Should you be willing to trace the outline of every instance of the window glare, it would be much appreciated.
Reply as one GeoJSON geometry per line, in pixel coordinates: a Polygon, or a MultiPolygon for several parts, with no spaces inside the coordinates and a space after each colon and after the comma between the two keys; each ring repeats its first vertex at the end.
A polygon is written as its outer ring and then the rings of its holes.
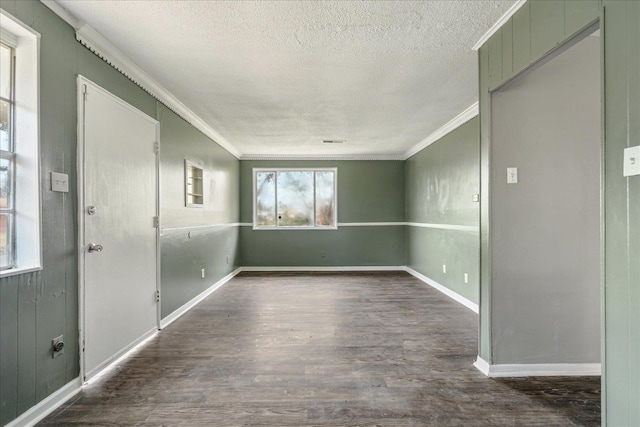
{"type": "Polygon", "coordinates": [[[277,186],[278,212],[278,225],[286,227],[303,226],[314,226],[314,211],[313,207],[314,203],[313,188],[313,173],[309,171],[289,171],[287,172],[278,172],[277,186]]]}
{"type": "Polygon", "coordinates": [[[255,183],[254,218],[254,228],[332,228],[336,227],[335,208],[336,201],[335,180],[335,169],[285,170],[254,170],[255,183]]]}
{"type": "Polygon", "coordinates": [[[275,214],[275,172],[258,172],[256,175],[256,218],[257,226],[264,227],[272,227],[276,225],[275,214]]]}
{"type": "Polygon", "coordinates": [[[10,127],[11,125],[10,115],[11,113],[11,104],[3,100],[0,100],[0,150],[7,151],[11,151],[11,137],[10,139],[11,131],[10,127]]]}
{"type": "Polygon", "coordinates": [[[11,76],[12,61],[11,56],[11,49],[3,44],[0,44],[0,97],[8,99],[12,99],[11,92],[11,76]]]}
{"type": "Polygon", "coordinates": [[[12,228],[12,215],[3,213],[0,216],[0,269],[4,269],[12,267],[13,262],[12,261],[13,257],[11,252],[12,246],[11,244],[12,240],[11,232],[12,228]]]}
{"type": "Polygon", "coordinates": [[[316,225],[321,226],[334,226],[334,199],[335,197],[334,176],[333,172],[316,172],[316,225]]]}

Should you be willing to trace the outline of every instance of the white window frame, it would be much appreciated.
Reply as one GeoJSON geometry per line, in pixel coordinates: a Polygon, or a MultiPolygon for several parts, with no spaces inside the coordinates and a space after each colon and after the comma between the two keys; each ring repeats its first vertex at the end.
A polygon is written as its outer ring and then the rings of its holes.
{"type": "Polygon", "coordinates": [[[337,230],[338,226],[338,171],[337,167],[329,168],[288,168],[275,167],[271,168],[253,168],[253,177],[252,181],[253,193],[253,230],[337,230]],[[315,225],[316,207],[315,173],[314,176],[314,186],[313,190],[314,202],[314,226],[277,226],[277,219],[278,206],[277,193],[277,172],[291,172],[293,171],[306,172],[333,172],[334,176],[334,198],[333,202],[334,210],[334,224],[331,226],[319,226],[315,225]],[[276,226],[257,226],[257,173],[274,172],[276,176],[275,189],[275,194],[276,226]]]}
{"type": "Polygon", "coordinates": [[[15,52],[15,114],[14,123],[15,183],[14,192],[15,222],[13,238],[14,242],[14,267],[0,271],[0,277],[12,276],[42,269],[40,186],[40,164],[39,155],[40,151],[39,100],[40,77],[39,64],[40,35],[28,26],[0,8],[0,38],[6,44],[13,47],[15,52]]]}

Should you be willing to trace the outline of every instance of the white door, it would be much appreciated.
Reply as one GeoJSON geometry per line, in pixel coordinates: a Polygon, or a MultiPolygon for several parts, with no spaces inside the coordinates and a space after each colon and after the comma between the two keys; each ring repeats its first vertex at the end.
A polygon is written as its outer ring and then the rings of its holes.
{"type": "Polygon", "coordinates": [[[157,169],[155,144],[157,139],[158,122],[85,79],[79,76],[79,161],[80,250],[81,322],[83,349],[82,371],[86,380],[157,330],[157,236],[154,221],[157,211],[157,169]]]}

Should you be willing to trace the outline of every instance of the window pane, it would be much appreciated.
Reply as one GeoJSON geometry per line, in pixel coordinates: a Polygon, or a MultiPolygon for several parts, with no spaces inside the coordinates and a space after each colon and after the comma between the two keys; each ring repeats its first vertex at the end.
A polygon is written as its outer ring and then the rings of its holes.
{"type": "Polygon", "coordinates": [[[277,185],[278,197],[278,225],[283,227],[310,226],[314,226],[314,211],[313,207],[314,203],[313,186],[313,172],[309,171],[284,171],[278,173],[277,185]]]}
{"type": "Polygon", "coordinates": [[[256,225],[259,227],[273,227],[276,225],[275,216],[275,172],[256,172],[256,225]]]}
{"type": "Polygon", "coordinates": [[[11,49],[6,46],[0,44],[0,96],[8,99],[12,99],[11,92],[11,72],[12,66],[11,49]]]}
{"type": "Polygon", "coordinates": [[[12,187],[13,168],[13,164],[12,160],[0,158],[0,208],[12,208],[12,203],[13,197],[11,197],[12,187]]]}
{"type": "Polygon", "coordinates": [[[316,226],[335,226],[334,209],[334,173],[331,171],[316,172],[316,226]]]}
{"type": "Polygon", "coordinates": [[[12,257],[11,233],[12,227],[11,222],[12,218],[12,214],[0,214],[0,269],[10,268],[13,266],[12,257]]]}
{"type": "Polygon", "coordinates": [[[10,127],[11,123],[10,116],[10,104],[5,101],[0,101],[0,150],[8,151],[12,151],[12,148],[10,144],[10,127]]]}

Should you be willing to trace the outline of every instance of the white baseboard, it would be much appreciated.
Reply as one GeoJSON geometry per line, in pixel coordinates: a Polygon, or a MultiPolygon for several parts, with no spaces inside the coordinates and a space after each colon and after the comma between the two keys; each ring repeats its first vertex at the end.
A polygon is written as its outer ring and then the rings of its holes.
{"type": "Polygon", "coordinates": [[[424,275],[409,267],[404,267],[404,271],[405,271],[422,281],[443,293],[471,310],[476,313],[479,313],[479,306],[475,303],[463,296],[440,284],[424,275]]]}
{"type": "Polygon", "coordinates": [[[164,318],[160,322],[160,330],[165,328],[184,314],[204,299],[229,281],[243,270],[242,268],[238,268],[219,280],[204,291],[164,318]]]}
{"type": "Polygon", "coordinates": [[[486,376],[490,376],[490,367],[489,363],[479,356],[477,356],[476,360],[473,365],[481,372],[486,376]]]}
{"type": "Polygon", "coordinates": [[[299,266],[301,267],[293,266],[272,267],[268,266],[249,266],[239,268],[243,272],[338,272],[361,271],[405,271],[405,266],[299,266]]]}
{"type": "Polygon", "coordinates": [[[13,421],[9,422],[5,427],[29,427],[36,424],[55,410],[66,401],[76,395],[81,389],[82,384],[80,378],[78,377],[68,383],[44,399],[33,406],[13,421]]]}
{"type": "Polygon", "coordinates": [[[499,364],[491,365],[478,356],[474,364],[475,367],[488,377],[523,377],[546,376],[601,376],[601,363],[568,363],[546,364],[499,364]]]}

